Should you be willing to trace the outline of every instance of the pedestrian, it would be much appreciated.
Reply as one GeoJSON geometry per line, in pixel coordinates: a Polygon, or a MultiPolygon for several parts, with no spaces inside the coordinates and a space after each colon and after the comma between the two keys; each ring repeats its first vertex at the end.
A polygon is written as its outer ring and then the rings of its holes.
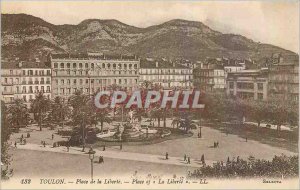
{"type": "Polygon", "coordinates": [[[27,136],[27,138],[30,138],[30,133],[28,131],[27,136]]]}
{"type": "Polygon", "coordinates": [[[168,152],[166,152],[166,160],[168,160],[168,152]]]}
{"type": "Polygon", "coordinates": [[[97,163],[101,164],[101,156],[99,156],[99,162],[97,163]]]}
{"type": "Polygon", "coordinates": [[[43,143],[44,148],[46,144],[44,140],[43,143]]]}
{"type": "Polygon", "coordinates": [[[104,163],[104,158],[105,157],[101,156],[101,163],[104,163]]]}
{"type": "Polygon", "coordinates": [[[15,144],[15,148],[17,148],[17,142],[15,140],[14,146],[15,144]]]}
{"type": "Polygon", "coordinates": [[[239,156],[237,156],[237,163],[239,163],[240,159],[239,160],[239,156]]]}
{"type": "Polygon", "coordinates": [[[246,138],[246,143],[247,141],[247,136],[246,138]]]}
{"type": "Polygon", "coordinates": [[[105,144],[103,147],[103,151],[105,151],[105,144]]]}
{"type": "Polygon", "coordinates": [[[216,143],[214,141],[214,146],[212,147],[216,148],[216,143]]]}
{"type": "Polygon", "coordinates": [[[205,162],[204,153],[203,155],[202,153],[201,160],[201,161],[204,166],[205,162]]]}
{"type": "Polygon", "coordinates": [[[52,134],[52,141],[54,138],[54,134],[52,134]]]}
{"type": "Polygon", "coordinates": [[[184,161],[188,160],[187,159],[187,155],[185,153],[184,157],[184,161]]]}
{"type": "Polygon", "coordinates": [[[187,164],[190,164],[190,157],[188,157],[187,160],[187,164]]]}
{"type": "Polygon", "coordinates": [[[23,140],[24,145],[26,145],[26,139],[23,140]]]}
{"type": "Polygon", "coordinates": [[[69,152],[69,147],[70,147],[69,143],[67,143],[67,152],[69,152]]]}
{"type": "Polygon", "coordinates": [[[24,135],[23,137],[23,133],[21,136],[21,139],[23,139],[24,135]]]}
{"type": "Polygon", "coordinates": [[[219,147],[219,142],[217,140],[216,147],[219,147]]]}
{"type": "Polygon", "coordinates": [[[199,134],[199,138],[202,138],[202,132],[200,130],[199,134]]]}
{"type": "Polygon", "coordinates": [[[120,150],[122,150],[122,144],[120,144],[120,150]]]}

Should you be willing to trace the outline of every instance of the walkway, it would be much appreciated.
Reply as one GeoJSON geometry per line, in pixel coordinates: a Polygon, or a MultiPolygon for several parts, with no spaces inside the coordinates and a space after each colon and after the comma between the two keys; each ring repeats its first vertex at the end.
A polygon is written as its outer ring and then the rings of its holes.
{"type": "MultiPolygon", "coordinates": [[[[202,166],[200,159],[195,159],[191,158],[191,164],[188,164],[183,160],[183,156],[182,158],[169,156],[168,160],[165,159],[165,155],[158,155],[148,154],[136,153],[120,151],[114,151],[108,150],[104,151],[96,149],[93,149],[96,151],[95,156],[95,160],[98,160],[99,156],[103,156],[105,158],[111,158],[128,160],[146,162],[162,164],[166,164],[182,166],[193,167],[198,167],[202,166]]],[[[82,148],[76,147],[70,147],[69,152],[67,152],[67,148],[63,146],[54,148],[50,146],[43,147],[43,145],[40,145],[27,143],[26,145],[18,145],[17,148],[18,149],[32,150],[39,151],[44,151],[62,153],[71,154],[84,155],[88,156],[87,152],[83,153],[82,148]]],[[[206,159],[206,164],[211,165],[213,164],[213,161],[207,161],[206,159]]],[[[86,151],[90,150],[86,147],[86,151]]]]}

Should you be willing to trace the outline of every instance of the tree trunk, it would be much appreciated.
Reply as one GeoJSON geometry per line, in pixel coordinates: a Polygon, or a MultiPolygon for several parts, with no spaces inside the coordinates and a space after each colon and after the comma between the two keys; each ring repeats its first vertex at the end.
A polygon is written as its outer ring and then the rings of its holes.
{"type": "Polygon", "coordinates": [[[101,132],[103,132],[103,121],[101,119],[101,132]]]}
{"type": "Polygon", "coordinates": [[[39,120],[38,124],[40,128],[40,131],[42,131],[42,119],[41,112],[39,112],[39,120]]]}
{"type": "Polygon", "coordinates": [[[160,127],[160,117],[157,118],[158,123],[158,127],[160,127]]]}
{"type": "Polygon", "coordinates": [[[85,150],[85,127],[82,123],[82,152],[86,151],[85,150]]]}
{"type": "Polygon", "coordinates": [[[260,121],[258,121],[258,127],[260,127],[260,121]]]}
{"type": "Polygon", "coordinates": [[[281,124],[278,124],[277,127],[277,131],[281,131],[281,124]]]}
{"type": "Polygon", "coordinates": [[[166,125],[166,117],[164,115],[163,122],[163,126],[165,129],[166,125]]]}

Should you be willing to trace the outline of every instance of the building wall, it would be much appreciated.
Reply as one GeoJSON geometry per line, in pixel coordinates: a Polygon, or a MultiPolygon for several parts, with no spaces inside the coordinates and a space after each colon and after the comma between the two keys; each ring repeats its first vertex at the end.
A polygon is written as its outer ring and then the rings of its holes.
{"type": "Polygon", "coordinates": [[[44,96],[45,96],[50,99],[51,97],[51,69],[37,68],[23,68],[25,69],[20,69],[22,70],[21,85],[21,94],[20,98],[22,98],[25,102],[29,102],[30,100],[35,99],[35,95],[39,92],[43,92],[44,96]]]}
{"type": "Polygon", "coordinates": [[[270,95],[287,100],[298,100],[299,94],[299,65],[297,64],[281,64],[279,65],[273,65],[270,67],[269,78],[269,87],[268,92],[269,90],[270,95]]]}
{"type": "Polygon", "coordinates": [[[192,69],[188,68],[184,69],[180,68],[140,68],[139,73],[140,77],[139,78],[140,85],[143,81],[150,81],[154,83],[154,84],[158,84],[162,86],[164,88],[178,87],[187,88],[191,88],[192,86],[193,75],[192,74],[192,69]]]}
{"type": "Polygon", "coordinates": [[[2,100],[7,103],[11,102],[15,99],[22,99],[26,102],[29,103],[31,99],[34,99],[37,92],[42,91],[46,97],[51,98],[51,69],[37,68],[19,68],[15,69],[1,69],[1,76],[2,74],[1,80],[2,100]]]}
{"type": "Polygon", "coordinates": [[[68,97],[73,94],[78,90],[82,90],[85,94],[92,94],[98,90],[102,90],[114,84],[122,87],[128,90],[132,90],[137,87],[138,81],[138,76],[139,60],[116,60],[80,59],[51,59],[52,77],[52,95],[53,97],[57,96],[68,97]]]}
{"type": "Polygon", "coordinates": [[[268,97],[268,81],[267,77],[253,76],[249,76],[241,74],[231,76],[230,73],[227,79],[227,86],[226,91],[227,95],[236,96],[242,98],[250,98],[256,100],[266,100],[268,97]]]}
{"type": "Polygon", "coordinates": [[[225,89],[226,85],[225,75],[225,71],[223,69],[205,68],[198,68],[194,70],[194,86],[204,91],[208,92],[217,91],[221,90],[221,91],[225,89]]]}

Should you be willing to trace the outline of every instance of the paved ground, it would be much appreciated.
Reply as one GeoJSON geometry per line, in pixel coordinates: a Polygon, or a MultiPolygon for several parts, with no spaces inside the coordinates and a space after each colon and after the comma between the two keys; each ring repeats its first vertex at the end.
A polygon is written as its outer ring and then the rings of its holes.
{"type": "MultiPolygon", "coordinates": [[[[168,156],[168,159],[166,159],[165,155],[159,155],[147,154],[135,153],[120,151],[105,150],[105,151],[95,149],[95,160],[97,161],[99,157],[99,156],[103,156],[105,158],[110,158],[126,160],[138,161],[145,162],[153,163],[166,164],[193,167],[198,167],[202,165],[199,160],[191,158],[190,159],[191,163],[189,164],[181,157],[182,158],[176,157],[168,156]]],[[[81,152],[82,149],[77,147],[71,147],[68,152],[66,147],[56,147],[54,148],[48,145],[44,147],[43,145],[31,144],[27,143],[26,145],[18,145],[16,149],[29,150],[42,151],[53,152],[69,154],[81,155],[85,155],[88,156],[87,151],[90,149],[86,148],[86,152],[81,152]]],[[[207,164],[212,165],[213,161],[206,161],[207,164]]]]}
{"type": "MultiPolygon", "coordinates": [[[[14,179],[22,178],[37,177],[41,178],[67,177],[90,178],[90,172],[91,163],[87,155],[81,154],[68,154],[45,151],[38,151],[18,149],[12,149],[11,151],[13,155],[13,161],[11,166],[14,170],[14,179]]],[[[167,164],[161,164],[148,162],[144,162],[121,159],[117,159],[104,157],[104,163],[102,164],[94,163],[94,177],[108,177],[117,178],[123,176],[132,176],[137,170],[137,176],[145,177],[149,174],[159,176],[172,176],[175,174],[178,176],[186,176],[188,171],[192,171],[196,168],[167,164]]]]}
{"type": "MultiPolygon", "coordinates": [[[[204,154],[206,163],[210,164],[215,161],[226,161],[228,156],[231,158],[235,157],[246,158],[251,155],[263,159],[271,159],[276,155],[282,154],[293,155],[299,153],[286,149],[280,148],[266,144],[250,139],[247,142],[241,135],[225,134],[219,130],[208,127],[202,127],[202,138],[197,138],[197,130],[194,130],[194,136],[185,138],[170,140],[155,144],[135,146],[123,146],[122,150],[118,147],[107,147],[104,153],[102,149],[96,150],[96,160],[100,154],[104,156],[105,164],[96,164],[100,171],[96,171],[100,175],[104,173],[107,175],[116,175],[122,173],[131,173],[135,171],[158,173],[163,174],[177,173],[186,174],[190,169],[191,171],[196,167],[202,166],[199,161],[202,154],[204,154]],[[189,165],[182,161],[184,153],[191,157],[191,164],[189,165]],[[213,142],[219,141],[219,148],[213,148],[213,142]],[[169,152],[169,160],[165,160],[165,153],[169,152]]],[[[31,175],[50,175],[71,174],[78,173],[80,176],[82,172],[89,174],[89,163],[88,156],[82,153],[80,148],[71,147],[71,151],[68,155],[65,147],[51,148],[53,142],[66,139],[56,134],[57,130],[51,130],[44,128],[43,131],[39,131],[36,125],[26,129],[22,129],[20,133],[16,133],[11,136],[11,143],[18,141],[22,133],[25,137],[27,132],[30,132],[31,137],[26,139],[27,145],[18,145],[18,149],[12,149],[13,155],[13,160],[12,167],[14,168],[16,176],[21,176],[28,173],[31,175]],[[47,148],[41,147],[41,140],[45,140],[47,144],[47,148]],[[54,140],[50,139],[52,134],[54,134],[54,140]]]]}

